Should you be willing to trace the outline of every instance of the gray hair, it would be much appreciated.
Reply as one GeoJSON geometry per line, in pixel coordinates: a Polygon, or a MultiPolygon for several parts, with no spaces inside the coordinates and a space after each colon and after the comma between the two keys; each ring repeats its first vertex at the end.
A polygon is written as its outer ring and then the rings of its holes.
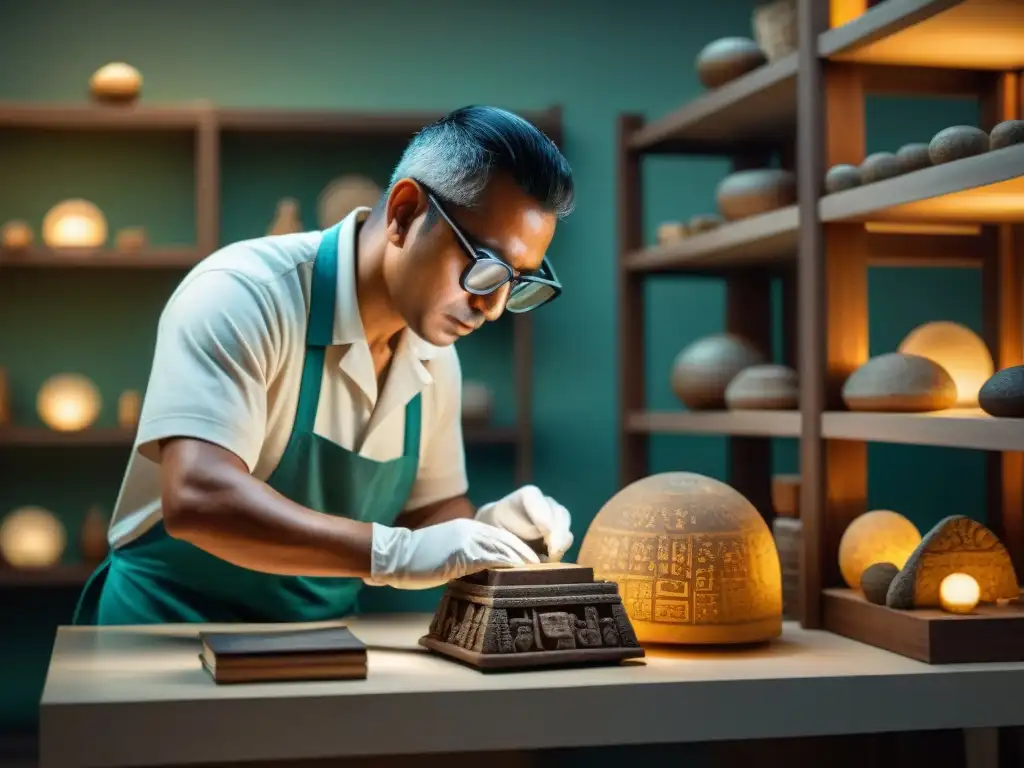
{"type": "Polygon", "coordinates": [[[444,201],[456,206],[471,208],[478,203],[495,172],[507,172],[521,189],[559,218],[569,215],[574,207],[574,186],[570,167],[556,145],[540,130],[524,119],[510,112],[493,107],[472,106],[457,110],[423,129],[412,139],[395,168],[388,186],[388,192],[401,178],[411,178],[427,187],[444,201]]]}

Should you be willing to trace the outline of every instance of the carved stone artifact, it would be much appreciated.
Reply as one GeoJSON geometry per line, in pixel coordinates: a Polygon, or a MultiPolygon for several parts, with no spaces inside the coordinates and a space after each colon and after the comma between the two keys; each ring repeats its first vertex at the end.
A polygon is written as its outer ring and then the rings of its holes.
{"type": "Polygon", "coordinates": [[[798,27],[796,5],[796,0],[773,0],[772,2],[762,3],[755,8],[752,15],[752,26],[757,43],[771,61],[781,58],[796,50],[798,45],[798,27]]]}
{"type": "Polygon", "coordinates": [[[691,410],[725,409],[725,390],[734,377],[745,368],[765,362],[764,356],[744,339],[732,334],[716,334],[697,340],[682,350],[675,359],[671,374],[671,386],[675,396],[691,410]]]}
{"type": "Polygon", "coordinates": [[[934,136],[929,145],[929,154],[933,163],[937,165],[984,153],[989,150],[990,136],[983,130],[973,126],[952,126],[939,132],[934,136]]]}
{"type": "Polygon", "coordinates": [[[726,388],[724,397],[728,408],[738,410],[791,410],[799,407],[799,393],[797,372],[788,366],[773,364],[765,364],[746,367],[732,379],[726,388]]]}
{"type": "Polygon", "coordinates": [[[651,475],[627,486],[609,500],[596,515],[582,542],[578,563],[593,567],[596,578],[617,582],[625,610],[640,642],[680,644],[721,644],[761,642],[780,636],[782,625],[782,580],[779,556],[770,529],[757,509],[735,489],[717,480],[685,471],[651,475]]]}
{"type": "Polygon", "coordinates": [[[901,166],[903,173],[908,173],[931,166],[932,162],[929,151],[929,145],[925,143],[909,143],[899,148],[895,154],[901,166]]]}
{"type": "Polygon", "coordinates": [[[887,592],[891,583],[900,570],[894,564],[886,562],[879,562],[868,567],[861,576],[861,588],[867,600],[875,605],[885,605],[887,592]]]}
{"type": "Polygon", "coordinates": [[[708,88],[717,88],[767,63],[767,58],[755,41],[744,37],[726,37],[714,41],[705,46],[698,55],[696,62],[697,73],[701,83],[708,88]]]}
{"type": "Polygon", "coordinates": [[[764,213],[795,204],[797,196],[796,176],[788,170],[768,168],[740,171],[730,174],[721,181],[716,190],[716,201],[720,211],[727,220],[733,221],[764,213]]]}
{"type": "Polygon", "coordinates": [[[861,177],[864,184],[870,184],[897,176],[903,173],[903,166],[901,162],[892,152],[877,152],[866,157],[860,166],[861,177]]]}
{"type": "Polygon", "coordinates": [[[990,134],[990,150],[996,150],[1019,143],[1024,143],[1024,120],[1007,120],[996,125],[992,130],[990,134]]]}
{"type": "Polygon", "coordinates": [[[986,381],[980,389],[978,396],[979,405],[987,413],[992,416],[1008,418],[1024,418],[1024,364],[1007,368],[997,372],[986,381]]]}
{"type": "Polygon", "coordinates": [[[899,353],[888,353],[871,358],[851,374],[843,385],[842,398],[849,409],[855,411],[898,412],[923,412],[940,410],[952,407],[957,401],[957,387],[949,373],[938,364],[924,357],[899,353]]]}
{"type": "Polygon", "coordinates": [[[607,664],[644,656],[614,583],[595,580],[592,568],[555,563],[507,569],[490,569],[449,583],[434,614],[428,632],[419,642],[425,647],[484,671],[590,664],[607,664]]]}
{"type": "Polygon", "coordinates": [[[953,515],[942,520],[925,536],[889,587],[886,602],[889,608],[902,609],[940,607],[940,584],[945,577],[953,573],[965,573],[976,580],[980,588],[979,602],[991,603],[1001,599],[1014,599],[1020,597],[1020,589],[1014,567],[1006,548],[990,530],[980,523],[964,515],[953,515]]]}
{"type": "Polygon", "coordinates": [[[826,174],[825,181],[825,189],[829,194],[840,192],[860,186],[862,181],[860,168],[849,164],[838,164],[831,167],[826,174]]]}

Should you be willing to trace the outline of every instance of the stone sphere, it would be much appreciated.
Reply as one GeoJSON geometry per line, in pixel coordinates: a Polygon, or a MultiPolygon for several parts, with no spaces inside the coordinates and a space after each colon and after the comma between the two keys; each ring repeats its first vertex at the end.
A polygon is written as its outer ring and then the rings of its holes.
{"type": "Polygon", "coordinates": [[[716,202],[723,217],[731,222],[783,208],[797,203],[797,187],[795,173],[784,169],[765,168],[740,171],[729,174],[716,187],[716,202]]]}
{"type": "Polygon", "coordinates": [[[840,539],[838,557],[841,575],[848,586],[854,589],[861,589],[861,577],[869,567],[877,563],[891,563],[901,570],[921,540],[921,534],[911,521],[899,513],[889,510],[873,510],[857,517],[848,525],[840,539]]]}
{"type": "Polygon", "coordinates": [[[979,406],[989,415],[1006,418],[1024,418],[1024,364],[1007,368],[997,372],[983,384],[979,392],[979,406]]]}
{"type": "Polygon", "coordinates": [[[672,472],[648,476],[627,486],[609,500],[596,515],[583,540],[577,563],[594,568],[595,578],[616,582],[626,611],[640,642],[676,644],[719,644],[761,642],[780,636],[782,625],[782,580],[779,556],[770,529],[758,511],[744,496],[723,482],[694,473],[672,472]]]}
{"type": "Polygon", "coordinates": [[[767,63],[767,57],[754,40],[743,37],[726,37],[711,42],[700,51],[696,60],[696,69],[701,83],[708,88],[717,88],[767,63]]]}
{"type": "Polygon", "coordinates": [[[682,350],[675,359],[671,374],[671,387],[677,398],[691,410],[725,409],[725,391],[732,379],[744,369],[764,362],[764,356],[743,338],[729,334],[717,334],[697,340],[682,350]]]}

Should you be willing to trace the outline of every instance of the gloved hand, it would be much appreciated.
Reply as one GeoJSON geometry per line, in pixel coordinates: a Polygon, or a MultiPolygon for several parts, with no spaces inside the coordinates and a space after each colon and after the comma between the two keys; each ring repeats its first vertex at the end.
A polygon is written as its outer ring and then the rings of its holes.
{"type": "Polygon", "coordinates": [[[374,523],[372,527],[371,576],[363,579],[364,583],[375,586],[390,586],[403,589],[425,589],[443,585],[448,581],[491,567],[507,567],[539,562],[538,556],[527,545],[507,531],[467,518],[461,518],[414,530],[374,523]]]}
{"type": "Polygon", "coordinates": [[[573,536],[570,530],[571,517],[567,509],[550,497],[545,496],[535,485],[526,485],[498,501],[487,504],[478,509],[475,519],[514,534],[524,541],[543,539],[546,545],[548,562],[558,562],[573,543],[573,536]]]}

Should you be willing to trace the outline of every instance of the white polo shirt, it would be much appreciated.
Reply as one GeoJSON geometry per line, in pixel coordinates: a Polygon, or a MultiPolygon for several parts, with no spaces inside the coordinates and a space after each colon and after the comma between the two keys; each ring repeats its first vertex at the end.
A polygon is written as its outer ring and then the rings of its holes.
{"type": "MultiPolygon", "coordinates": [[[[258,238],[226,246],[200,262],[174,291],[160,318],[150,378],[145,393],[136,440],[114,510],[109,535],[111,547],[120,547],[146,531],[161,518],[157,440],[176,436],[198,438],[218,445],[239,456],[254,476],[266,480],[278,464],[292,431],[302,372],[311,277],[321,232],[258,238]]],[[[402,455],[406,403],[422,392],[422,421],[419,467],[407,510],[466,493],[467,486],[461,419],[461,369],[454,346],[437,348],[406,329],[400,339],[382,392],[378,393],[374,366],[358,310],[354,268],[357,225],[370,212],[366,207],[350,213],[341,226],[338,250],[338,286],[332,345],[326,351],[315,433],[373,460],[388,461],[402,455]]]]}

